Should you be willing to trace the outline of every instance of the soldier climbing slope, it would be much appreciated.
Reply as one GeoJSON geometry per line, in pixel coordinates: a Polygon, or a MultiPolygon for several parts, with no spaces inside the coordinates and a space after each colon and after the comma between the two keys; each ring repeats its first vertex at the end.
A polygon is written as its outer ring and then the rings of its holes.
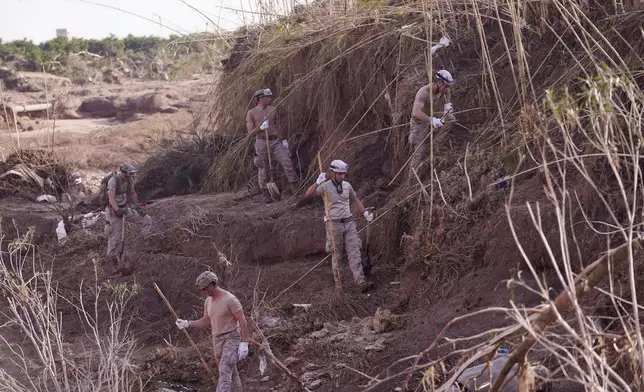
{"type": "Polygon", "coordinates": [[[321,173],[315,183],[306,190],[306,197],[323,196],[325,192],[328,203],[329,216],[325,216],[326,232],[326,251],[337,256],[338,265],[342,258],[342,251],[346,252],[355,283],[362,292],[367,291],[373,287],[373,283],[365,281],[360,252],[361,240],[358,234],[356,223],[350,211],[350,201],[354,202],[358,210],[369,223],[373,220],[373,214],[366,209],[358,198],[350,183],[344,180],[348,169],[348,164],[340,160],[331,161],[330,170],[333,176],[328,180],[325,173],[321,173]],[[331,229],[335,245],[335,253],[333,249],[333,244],[331,236],[331,229]]]}
{"type": "Polygon", "coordinates": [[[430,123],[433,128],[439,128],[443,126],[443,120],[451,121],[455,121],[455,117],[451,113],[453,109],[451,101],[451,97],[450,86],[455,82],[452,76],[447,70],[440,70],[435,74],[436,81],[420,88],[416,94],[411,115],[409,141],[412,149],[412,156],[410,162],[410,175],[414,168],[417,172],[428,154],[429,140],[425,138],[429,135],[429,129],[430,123]],[[430,99],[437,99],[444,98],[445,102],[442,112],[434,112],[434,116],[425,115],[425,110],[429,111],[429,105],[430,99]]]}
{"type": "Polygon", "coordinates": [[[108,236],[107,257],[116,267],[115,273],[127,273],[128,268],[122,260],[118,260],[117,255],[119,252],[123,253],[123,249],[118,249],[121,243],[124,218],[131,222],[141,225],[143,234],[149,234],[152,229],[152,221],[150,217],[139,204],[138,197],[133,185],[133,180],[137,170],[130,164],[124,164],[120,166],[119,171],[111,174],[107,184],[108,204],[105,209],[105,232],[108,236]]]}
{"type": "Polygon", "coordinates": [[[196,285],[207,297],[204,304],[204,313],[201,319],[194,321],[179,319],[175,323],[180,330],[188,327],[203,328],[211,328],[215,360],[218,366],[219,374],[216,392],[227,392],[234,391],[239,392],[243,389],[236,364],[247,356],[249,338],[246,320],[239,300],[231,293],[218,286],[218,278],[212,271],[205,271],[196,278],[196,285]]]}
{"type": "Polygon", "coordinates": [[[254,96],[257,102],[256,107],[248,111],[246,117],[247,131],[255,137],[255,149],[258,159],[258,182],[264,196],[264,201],[268,203],[272,201],[271,196],[266,185],[270,177],[268,151],[270,148],[271,160],[279,162],[283,168],[286,176],[289,182],[289,187],[281,193],[286,196],[291,195],[297,187],[298,177],[290,158],[287,139],[282,135],[277,117],[276,108],[270,105],[273,95],[270,89],[262,89],[257,91],[254,96]]]}

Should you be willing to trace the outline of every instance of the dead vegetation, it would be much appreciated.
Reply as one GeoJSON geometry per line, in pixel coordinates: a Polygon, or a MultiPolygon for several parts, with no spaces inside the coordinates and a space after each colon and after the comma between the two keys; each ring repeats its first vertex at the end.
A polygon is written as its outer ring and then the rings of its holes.
{"type": "MultiPolygon", "coordinates": [[[[279,94],[278,105],[298,169],[312,179],[318,151],[326,162],[339,157],[350,163],[350,180],[371,205],[379,206],[372,230],[379,266],[393,268],[405,285],[406,306],[427,319],[426,307],[453,295],[464,297],[495,288],[498,281],[509,277],[510,305],[480,309],[466,316],[461,315],[479,306],[474,298],[462,309],[448,310],[459,316],[436,336],[425,336],[416,328],[413,338],[434,341],[420,353],[395,359],[390,369],[359,358],[349,365],[370,390],[383,390],[394,384],[429,391],[447,391],[463,370],[474,364],[489,362],[499,345],[514,347],[510,365],[519,364],[522,383],[573,380],[591,390],[641,390],[644,358],[639,314],[641,297],[637,231],[641,225],[642,175],[640,165],[643,105],[641,57],[644,52],[641,36],[642,9],[615,9],[612,3],[588,5],[566,0],[542,5],[505,2],[430,2],[364,6],[332,19],[312,9],[254,31],[244,31],[212,98],[213,109],[193,129],[213,129],[214,136],[198,133],[182,140],[160,145],[159,153],[147,162],[138,185],[148,198],[201,191],[214,192],[237,189],[252,177],[251,142],[245,132],[244,118],[253,90],[268,86],[279,94]],[[452,70],[458,82],[452,92],[458,123],[432,136],[430,160],[415,180],[404,182],[408,153],[406,139],[410,108],[415,92],[440,67],[452,70]],[[514,298],[517,287],[533,293],[543,304],[529,305],[514,298]],[[428,48],[445,34],[455,43],[430,57],[428,48]],[[451,328],[466,320],[482,327],[451,335],[451,328]],[[485,316],[499,314],[504,324],[488,330],[485,316]],[[534,371],[534,359],[551,368],[549,375],[534,371]],[[554,287],[563,294],[553,299],[554,287]]],[[[166,246],[183,250],[187,242],[196,245],[192,252],[220,254],[203,232],[220,215],[196,208],[175,226],[168,225],[166,246]]],[[[333,298],[322,306],[328,317],[366,311],[360,302],[333,298]]],[[[342,347],[311,345],[309,351],[331,347],[336,358],[343,357],[342,347]]],[[[281,334],[276,338],[286,352],[294,336],[281,334]]],[[[291,275],[294,283],[267,300],[270,304],[302,279],[291,275]]],[[[272,349],[262,338],[260,343],[267,354],[272,349]]]]}
{"type": "MultiPolygon", "coordinates": [[[[374,233],[383,240],[379,250],[387,256],[399,254],[391,239],[406,232],[406,269],[423,271],[419,297],[446,290],[477,267],[512,258],[495,251],[495,242],[504,243],[498,249],[520,245],[518,254],[527,263],[516,266],[522,272],[527,268],[538,283],[544,270],[557,280],[557,286],[572,290],[586,261],[608,247],[633,242],[641,183],[638,158],[641,123],[642,46],[639,29],[644,17],[638,6],[629,10],[606,3],[587,4],[564,0],[537,7],[501,1],[447,3],[439,1],[359,9],[335,18],[295,15],[255,31],[245,30],[218,85],[209,124],[217,133],[236,136],[236,144],[215,161],[203,186],[206,191],[226,191],[241,185],[251,176],[250,153],[252,140],[247,138],[243,119],[255,89],[268,86],[278,93],[277,107],[300,171],[312,177],[318,151],[326,162],[340,157],[352,164],[350,181],[372,200],[382,202],[374,233]],[[432,154],[418,181],[402,182],[408,152],[405,140],[410,105],[417,89],[439,68],[452,70],[458,82],[452,93],[458,123],[431,137],[432,154]],[[570,198],[578,188],[597,191],[599,196],[585,205],[570,198]],[[431,57],[428,48],[446,34],[455,43],[431,57]],[[523,202],[556,203],[540,211],[522,207],[523,202]],[[502,181],[514,187],[514,198],[508,201],[502,181]],[[591,223],[594,219],[607,222],[603,231],[591,223]],[[573,252],[565,236],[571,236],[577,247],[573,252]],[[386,201],[379,195],[385,188],[390,192],[386,201]],[[589,165],[605,168],[600,173],[589,169],[589,165]],[[537,235],[525,229],[534,222],[537,235]],[[557,200],[574,206],[563,210],[557,200]],[[503,219],[505,204],[510,228],[503,219]],[[545,169],[551,162],[558,171],[545,169]],[[598,189],[595,180],[606,181],[598,189]],[[621,232],[621,242],[612,238],[621,232]]],[[[561,347],[548,332],[527,328],[527,333],[557,364],[565,376],[591,388],[601,382],[608,368],[603,361],[592,372],[564,359],[587,360],[588,351],[561,347]]],[[[588,331],[582,324],[571,328],[563,316],[556,318],[572,340],[589,349],[588,331]]],[[[463,356],[464,367],[442,379],[456,379],[460,370],[497,347],[481,345],[478,357],[471,357],[471,348],[451,353],[463,356]]],[[[501,309],[520,326],[530,325],[523,315],[537,311],[517,307],[501,309]]],[[[619,336],[628,337],[639,348],[638,327],[625,322],[619,336]]],[[[428,378],[427,369],[441,362],[435,360],[407,370],[408,374],[428,378]]],[[[637,387],[634,373],[625,372],[610,384],[637,387]]],[[[579,307],[576,296],[572,306],[578,320],[587,319],[593,311],[579,307]]],[[[636,296],[636,276],[633,272],[624,278],[630,282],[632,298],[636,296]]],[[[642,361],[639,351],[631,357],[630,367],[636,370],[642,361]]],[[[523,364],[528,351],[520,350],[511,357],[523,364]]],[[[547,286],[533,291],[550,302],[547,286]]],[[[625,316],[639,322],[637,306],[625,316]]],[[[628,262],[632,271],[635,257],[629,253],[628,262]]],[[[372,379],[372,390],[383,381],[372,379]]]]}

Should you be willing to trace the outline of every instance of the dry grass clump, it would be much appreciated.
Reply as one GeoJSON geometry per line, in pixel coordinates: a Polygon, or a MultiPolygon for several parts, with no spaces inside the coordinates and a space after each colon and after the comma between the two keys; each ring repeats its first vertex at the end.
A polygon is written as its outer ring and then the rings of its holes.
{"type": "Polygon", "coordinates": [[[226,136],[214,135],[200,136],[194,133],[171,139],[163,139],[157,147],[157,151],[148,158],[140,167],[140,174],[136,183],[137,192],[145,199],[151,199],[198,192],[210,166],[220,154],[230,146],[232,140],[226,136]]]}
{"type": "MultiPolygon", "coordinates": [[[[137,349],[135,341],[128,331],[131,319],[126,316],[128,302],[139,293],[136,286],[127,287],[127,283],[102,287],[96,282],[93,286],[80,286],[78,301],[63,296],[52,276],[52,272],[44,266],[33,243],[33,228],[24,235],[11,242],[5,252],[0,252],[0,292],[6,304],[3,308],[0,330],[0,349],[3,353],[0,368],[0,389],[19,392],[60,391],[107,391],[114,392],[142,390],[145,383],[139,376],[139,370],[134,363],[134,355],[137,349]],[[84,334],[73,347],[69,340],[69,326],[77,326],[84,334]],[[61,310],[69,304],[78,311],[69,313],[61,310]]],[[[0,225],[0,240],[5,237],[0,225]]]]}

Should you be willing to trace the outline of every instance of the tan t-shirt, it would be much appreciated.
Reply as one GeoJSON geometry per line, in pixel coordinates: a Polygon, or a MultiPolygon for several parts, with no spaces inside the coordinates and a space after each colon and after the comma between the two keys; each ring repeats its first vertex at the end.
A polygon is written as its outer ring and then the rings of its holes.
{"type": "Polygon", "coordinates": [[[131,181],[127,180],[123,180],[117,175],[113,175],[108,181],[107,187],[108,191],[111,190],[115,191],[115,199],[118,206],[120,207],[124,206],[127,202],[127,197],[132,191],[132,185],[131,181]]]}
{"type": "Polygon", "coordinates": [[[330,219],[344,219],[352,216],[349,206],[350,206],[350,199],[355,196],[355,192],[350,183],[343,181],[342,184],[342,193],[339,193],[334,184],[329,180],[318,186],[315,192],[322,197],[324,190],[326,190],[327,199],[329,204],[329,209],[330,219]]]}
{"type": "Polygon", "coordinates": [[[257,131],[264,120],[268,120],[269,126],[267,130],[268,134],[274,136],[281,136],[277,119],[275,107],[271,106],[270,105],[263,109],[259,105],[248,111],[246,117],[246,122],[252,124],[252,129],[249,129],[249,132],[260,132],[255,135],[259,137],[265,136],[263,131],[257,131]]]}
{"type": "Polygon", "coordinates": [[[233,313],[243,310],[241,304],[237,298],[231,293],[222,289],[222,294],[217,300],[213,301],[212,297],[208,296],[205,301],[204,308],[204,315],[210,319],[210,321],[213,337],[232,331],[238,328],[238,323],[233,313]]]}
{"type": "MultiPolygon", "coordinates": [[[[429,103],[432,96],[432,90],[433,84],[429,84],[422,87],[418,90],[416,94],[414,103],[419,102],[423,103],[423,110],[425,113],[429,113],[429,103]]],[[[410,125],[413,130],[418,130],[422,129],[427,128],[429,124],[413,116],[413,108],[412,113],[410,121],[410,125]]],[[[437,100],[443,98],[443,93],[438,92],[434,98],[437,100]]],[[[436,109],[436,103],[434,103],[434,109],[436,109]]]]}

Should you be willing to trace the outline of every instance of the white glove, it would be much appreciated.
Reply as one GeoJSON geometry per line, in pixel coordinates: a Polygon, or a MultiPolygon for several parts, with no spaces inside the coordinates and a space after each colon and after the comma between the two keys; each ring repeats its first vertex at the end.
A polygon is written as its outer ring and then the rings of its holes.
{"type": "Polygon", "coordinates": [[[325,173],[321,173],[318,177],[316,181],[316,184],[319,185],[326,181],[326,175],[325,173]]]}
{"type": "Polygon", "coordinates": [[[249,349],[248,348],[248,342],[241,342],[239,346],[238,353],[238,361],[240,361],[247,357],[249,349]]]}
{"type": "Polygon", "coordinates": [[[443,109],[444,113],[451,113],[453,111],[453,107],[451,102],[445,104],[443,109]]]}
{"type": "Polygon", "coordinates": [[[260,129],[263,130],[265,130],[269,128],[269,125],[268,120],[264,120],[260,126],[260,129]]]}
{"type": "Polygon", "coordinates": [[[439,42],[441,45],[446,47],[450,45],[451,41],[448,37],[444,36],[439,41],[439,42]]]}
{"type": "Polygon", "coordinates": [[[373,214],[367,210],[367,211],[364,212],[363,215],[368,222],[371,222],[373,219],[373,214]]]}
{"type": "Polygon", "coordinates": [[[439,128],[443,126],[443,124],[441,120],[437,118],[433,117],[432,118],[432,124],[434,127],[435,128],[439,128]]]}
{"type": "Polygon", "coordinates": [[[177,319],[175,323],[177,327],[181,330],[182,330],[189,327],[190,326],[190,322],[186,320],[178,319],[177,319]]]}
{"type": "Polygon", "coordinates": [[[289,142],[285,139],[282,140],[282,144],[288,151],[289,146],[288,143],[289,142]]]}

